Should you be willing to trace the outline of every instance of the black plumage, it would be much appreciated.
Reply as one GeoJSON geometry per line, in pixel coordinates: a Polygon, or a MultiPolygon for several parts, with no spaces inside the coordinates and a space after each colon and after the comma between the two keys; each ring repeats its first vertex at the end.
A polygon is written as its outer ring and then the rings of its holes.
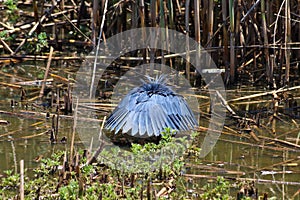
{"type": "Polygon", "coordinates": [[[144,137],[159,136],[162,131],[167,127],[179,131],[186,131],[191,129],[198,125],[197,121],[193,113],[189,107],[183,96],[176,94],[166,83],[166,75],[162,75],[154,79],[148,77],[148,82],[144,82],[141,86],[133,89],[124,97],[108,118],[105,125],[105,129],[115,132],[116,135],[122,129],[122,133],[126,133],[132,136],[144,137]]]}

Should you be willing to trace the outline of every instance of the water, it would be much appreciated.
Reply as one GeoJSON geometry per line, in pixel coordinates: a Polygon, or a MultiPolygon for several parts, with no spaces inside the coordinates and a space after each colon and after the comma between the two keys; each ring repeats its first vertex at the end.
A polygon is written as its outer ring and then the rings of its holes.
{"type": "MultiPolygon", "coordinates": [[[[263,141],[262,137],[258,143],[246,132],[236,133],[224,128],[224,134],[222,134],[214,148],[205,158],[201,159],[193,157],[186,157],[187,167],[185,175],[199,175],[208,176],[205,178],[193,178],[192,181],[196,183],[203,184],[209,182],[211,177],[222,176],[228,177],[233,180],[238,179],[248,179],[251,183],[251,179],[262,180],[254,183],[261,194],[266,191],[271,196],[290,198],[296,193],[299,188],[300,183],[299,179],[300,173],[299,149],[286,144],[282,144],[269,140],[263,141]]],[[[45,112],[54,110],[49,109],[28,107],[18,102],[21,95],[21,90],[0,86],[0,110],[5,111],[0,113],[0,119],[10,121],[9,125],[0,125],[0,176],[8,169],[18,170],[19,166],[19,161],[23,159],[25,162],[25,168],[32,169],[38,165],[38,160],[43,157],[49,157],[54,151],[69,149],[73,126],[73,119],[64,117],[60,118],[58,140],[64,137],[68,138],[66,144],[51,144],[49,141],[50,135],[46,132],[52,128],[52,119],[47,119],[42,115],[33,115],[25,111],[45,112]],[[17,102],[13,108],[11,108],[11,99],[17,102]]],[[[11,73],[15,70],[15,77],[10,77],[2,74],[0,77],[0,82],[13,83],[21,80],[17,78],[25,71],[24,79],[31,79],[37,75],[34,65],[25,63],[17,67],[9,68],[5,68],[5,73],[11,73]]],[[[297,128],[299,120],[295,119],[293,124],[291,119],[286,116],[280,116],[283,121],[278,120],[276,124],[276,131],[278,135],[288,132],[297,128]]],[[[235,105],[239,114],[243,114],[246,109],[260,110],[265,104],[259,103],[248,105],[235,105]]],[[[25,89],[32,98],[38,94],[40,87],[32,86],[27,86],[25,89]]],[[[228,118],[224,124],[233,129],[238,131],[237,120],[232,120],[228,118]]],[[[75,148],[80,149],[85,148],[77,134],[76,136],[75,148]]],[[[273,138],[275,137],[262,128],[258,128],[264,131],[255,134],[266,137],[273,138]]],[[[265,117],[260,121],[270,129],[271,124],[268,124],[269,118],[265,117]]],[[[202,116],[200,125],[207,127],[208,121],[202,116]]],[[[295,131],[287,136],[291,138],[296,138],[299,131],[295,131]]],[[[199,145],[205,136],[205,132],[200,134],[199,145]]],[[[200,109],[206,112],[207,106],[200,109]]],[[[242,95],[246,95],[245,91],[241,91],[242,95]]],[[[278,139],[287,139],[283,136],[278,139]]],[[[232,189],[233,192],[237,192],[237,189],[232,189]]],[[[269,99],[265,97],[260,99],[269,99]]],[[[201,102],[207,101],[202,99],[201,102]]],[[[228,94],[237,95],[232,93],[228,94]]]]}

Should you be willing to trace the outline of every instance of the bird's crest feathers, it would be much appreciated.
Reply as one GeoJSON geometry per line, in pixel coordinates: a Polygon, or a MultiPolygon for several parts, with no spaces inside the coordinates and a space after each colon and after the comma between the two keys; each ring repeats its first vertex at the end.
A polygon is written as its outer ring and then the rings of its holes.
{"type": "Polygon", "coordinates": [[[162,74],[160,75],[156,75],[156,77],[154,78],[148,75],[144,76],[147,78],[147,81],[143,80],[140,80],[145,84],[154,83],[159,84],[166,85],[168,81],[167,76],[166,74],[162,74]]]}

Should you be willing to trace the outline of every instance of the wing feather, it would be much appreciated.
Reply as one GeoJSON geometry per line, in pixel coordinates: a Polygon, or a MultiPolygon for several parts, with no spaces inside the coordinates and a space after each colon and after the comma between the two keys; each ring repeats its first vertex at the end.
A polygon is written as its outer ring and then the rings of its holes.
{"type": "Polygon", "coordinates": [[[146,133],[147,129],[146,125],[145,121],[146,122],[145,116],[145,112],[144,110],[140,112],[139,113],[139,123],[138,121],[139,127],[139,135],[142,136],[146,133]]]}
{"type": "Polygon", "coordinates": [[[139,116],[139,112],[132,111],[133,113],[132,122],[131,135],[134,136],[138,133],[139,129],[139,123],[138,125],[139,116]]]}
{"type": "Polygon", "coordinates": [[[137,135],[142,136],[146,135],[150,137],[154,135],[157,136],[167,127],[177,130],[188,130],[195,127],[198,124],[193,113],[189,107],[183,96],[177,95],[167,86],[165,84],[164,78],[160,79],[143,85],[130,91],[119,104],[109,117],[106,122],[105,128],[111,130],[115,130],[117,134],[121,129],[123,133],[129,133],[133,136],[137,135]]]}
{"type": "Polygon", "coordinates": [[[126,118],[126,123],[123,127],[122,129],[122,133],[126,133],[129,132],[130,129],[132,129],[132,125],[133,119],[132,121],[134,114],[135,113],[131,111],[128,115],[127,120],[126,118]]]}

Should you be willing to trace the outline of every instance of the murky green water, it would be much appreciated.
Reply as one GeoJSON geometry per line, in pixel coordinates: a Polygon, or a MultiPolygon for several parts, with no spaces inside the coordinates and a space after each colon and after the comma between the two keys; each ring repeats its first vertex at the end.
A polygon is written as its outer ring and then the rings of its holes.
{"type": "MultiPolygon", "coordinates": [[[[270,196],[275,196],[280,199],[285,198],[290,198],[296,193],[300,186],[300,149],[285,145],[271,145],[267,145],[273,141],[258,142],[249,136],[248,137],[234,135],[222,134],[212,151],[203,159],[192,157],[187,157],[187,167],[185,172],[187,179],[191,178],[191,182],[202,184],[210,181],[211,177],[220,176],[231,177],[232,180],[245,178],[251,181],[253,179],[262,181],[259,182],[255,181],[255,185],[258,189],[260,193],[267,192],[270,196]],[[203,175],[198,178],[191,175],[203,175]],[[282,150],[282,146],[287,147],[282,150]]],[[[11,100],[19,101],[20,97],[20,90],[2,86],[0,86],[0,110],[5,112],[0,112],[0,119],[9,121],[9,125],[0,125],[0,177],[5,169],[19,170],[19,162],[22,158],[25,162],[25,167],[30,170],[39,164],[37,161],[42,157],[49,157],[54,151],[69,149],[72,131],[73,121],[71,118],[60,118],[58,139],[65,137],[67,138],[67,143],[50,144],[49,140],[50,136],[47,132],[52,127],[52,119],[47,119],[43,116],[37,116],[25,112],[25,110],[32,111],[32,107],[25,107],[18,102],[13,109],[11,106],[11,100]],[[23,117],[18,115],[23,113],[23,117]]],[[[297,128],[295,124],[300,124],[299,120],[295,119],[295,123],[292,123],[285,115],[284,119],[290,123],[280,122],[276,124],[276,129],[279,135],[297,128]]],[[[20,81],[15,77],[10,77],[0,74],[1,82],[14,83],[20,81]]],[[[228,119],[225,124],[233,129],[238,130],[234,121],[228,119]]],[[[77,134],[75,148],[85,148],[77,134]]],[[[28,73],[15,67],[18,77],[22,72],[27,75],[22,77],[30,78],[28,73]]],[[[39,91],[39,87],[27,87],[26,90],[32,93],[39,91]]],[[[33,69],[33,66],[24,64],[22,68],[29,71],[33,69]]],[[[288,135],[292,138],[296,138],[299,131],[288,135]]],[[[34,110],[35,111],[47,112],[42,107],[34,110]]],[[[202,125],[207,127],[207,121],[202,118],[202,125]]],[[[241,114],[244,109],[248,106],[239,106],[241,114]]],[[[262,136],[273,137],[268,133],[262,133],[262,136]]],[[[6,71],[11,73],[12,69],[7,67],[6,71]]],[[[201,138],[204,138],[205,133],[201,133],[201,138]]],[[[259,103],[255,107],[259,110],[259,103]]],[[[263,123],[267,125],[267,118],[263,123]]],[[[295,195],[298,199],[300,195],[295,195]]]]}

